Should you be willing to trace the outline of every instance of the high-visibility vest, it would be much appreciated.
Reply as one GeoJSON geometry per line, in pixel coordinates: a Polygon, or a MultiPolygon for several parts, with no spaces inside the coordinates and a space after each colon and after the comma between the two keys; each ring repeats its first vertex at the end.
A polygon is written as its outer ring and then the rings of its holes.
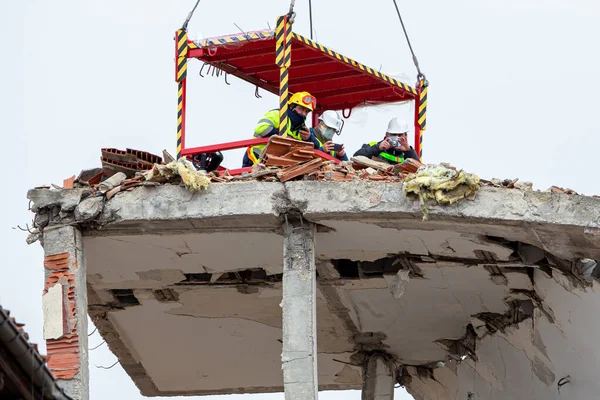
{"type": "MultiPolygon", "coordinates": [[[[279,129],[279,109],[275,109],[267,112],[258,122],[253,134],[253,138],[257,138],[266,137],[278,134],[284,137],[290,136],[297,140],[302,140],[299,130],[293,131],[290,130],[290,124],[289,119],[285,131],[282,135],[279,129]]],[[[248,157],[252,162],[254,164],[258,163],[263,150],[266,145],[265,144],[248,147],[247,152],[248,157]]]]}
{"type": "MultiPolygon", "coordinates": [[[[404,160],[404,158],[396,156],[395,156],[384,151],[382,151],[377,155],[380,157],[387,160],[391,161],[395,163],[402,163],[404,160]]],[[[379,142],[371,142],[370,141],[369,146],[374,146],[378,145],[379,142]]]]}

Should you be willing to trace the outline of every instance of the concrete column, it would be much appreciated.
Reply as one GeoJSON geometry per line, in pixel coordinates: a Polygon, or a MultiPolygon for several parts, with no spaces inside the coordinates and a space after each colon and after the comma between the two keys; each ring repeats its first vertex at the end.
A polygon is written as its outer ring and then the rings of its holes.
{"type": "Polygon", "coordinates": [[[283,313],[283,341],[282,364],[285,396],[285,400],[316,400],[318,396],[316,329],[316,277],[314,247],[315,225],[300,219],[286,218],[284,230],[283,297],[282,303],[283,313]]]}
{"type": "Polygon", "coordinates": [[[362,400],[393,400],[394,396],[395,372],[393,363],[382,355],[378,354],[374,354],[368,359],[367,364],[363,369],[363,377],[362,400]]]}
{"type": "Polygon", "coordinates": [[[89,400],[89,392],[87,314],[87,297],[85,260],[83,252],[81,232],[76,228],[68,225],[56,228],[45,228],[43,236],[45,279],[43,299],[44,323],[44,338],[47,344],[48,366],[57,379],[60,386],[75,400],[89,400]]]}

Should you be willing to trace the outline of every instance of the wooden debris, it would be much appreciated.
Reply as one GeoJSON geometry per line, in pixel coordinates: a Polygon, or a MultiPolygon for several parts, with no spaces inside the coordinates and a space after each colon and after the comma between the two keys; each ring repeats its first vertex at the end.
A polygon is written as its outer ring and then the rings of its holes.
{"type": "Polygon", "coordinates": [[[351,157],[351,159],[353,168],[358,169],[373,168],[373,169],[386,171],[389,169],[393,168],[393,166],[387,163],[370,159],[370,158],[363,156],[351,157]]]}

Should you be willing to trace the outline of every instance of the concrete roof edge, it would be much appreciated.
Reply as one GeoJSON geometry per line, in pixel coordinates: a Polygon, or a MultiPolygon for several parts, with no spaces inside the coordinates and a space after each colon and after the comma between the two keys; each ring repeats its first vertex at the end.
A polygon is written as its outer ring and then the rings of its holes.
{"type": "MultiPolygon", "coordinates": [[[[164,233],[194,231],[212,232],[238,230],[245,231],[275,231],[281,228],[281,215],[287,213],[296,213],[311,221],[330,219],[419,220],[423,218],[420,201],[404,194],[401,183],[366,181],[339,182],[297,181],[287,183],[249,181],[245,182],[211,184],[208,189],[193,193],[183,187],[169,184],[151,187],[139,187],[119,193],[108,201],[96,196],[82,199],[83,192],[71,189],[52,191],[46,189],[31,191],[28,195],[34,202],[37,229],[68,224],[79,225],[87,236],[97,236],[117,234],[164,233]],[[60,207],[60,215],[50,208],[60,207]]],[[[431,202],[426,205],[431,220],[463,220],[467,218],[485,223],[528,224],[539,223],[600,229],[600,198],[576,195],[502,188],[482,187],[474,196],[454,203],[441,205],[431,202]]]]}
{"type": "MultiPolygon", "coordinates": [[[[482,187],[473,198],[465,199],[450,205],[427,204],[430,219],[468,218],[492,221],[516,221],[528,223],[540,223],[587,227],[588,228],[600,228],[600,198],[513,189],[482,187]]],[[[419,201],[405,196],[402,190],[402,183],[389,183],[358,181],[356,182],[298,182],[286,183],[286,191],[291,201],[297,204],[307,204],[302,214],[306,219],[325,218],[342,218],[349,214],[371,218],[393,218],[421,219],[423,215],[419,201]],[[314,194],[319,193],[318,200],[314,194]]]]}

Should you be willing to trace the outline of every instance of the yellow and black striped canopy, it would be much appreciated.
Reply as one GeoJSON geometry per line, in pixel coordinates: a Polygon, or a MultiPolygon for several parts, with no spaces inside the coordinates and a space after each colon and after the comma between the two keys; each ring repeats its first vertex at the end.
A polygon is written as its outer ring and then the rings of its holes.
{"type": "MultiPolygon", "coordinates": [[[[358,105],[396,102],[416,99],[418,94],[416,89],[378,71],[362,64],[300,35],[292,32],[291,64],[289,68],[289,93],[307,91],[317,98],[317,110],[338,109],[350,109],[358,105]]],[[[187,58],[197,58],[275,94],[279,93],[280,68],[276,63],[276,40],[274,32],[265,30],[207,39],[196,42],[188,41],[187,58]]]]}

